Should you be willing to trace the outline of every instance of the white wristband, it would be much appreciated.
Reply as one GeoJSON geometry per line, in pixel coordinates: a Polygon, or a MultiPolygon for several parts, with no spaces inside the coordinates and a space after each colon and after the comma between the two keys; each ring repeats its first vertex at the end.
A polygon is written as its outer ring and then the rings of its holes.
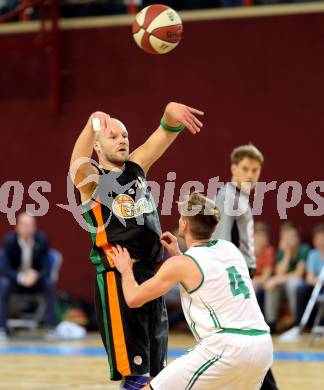
{"type": "Polygon", "coordinates": [[[92,121],[92,126],[94,131],[100,131],[101,127],[101,122],[99,118],[93,118],[92,121]]]}

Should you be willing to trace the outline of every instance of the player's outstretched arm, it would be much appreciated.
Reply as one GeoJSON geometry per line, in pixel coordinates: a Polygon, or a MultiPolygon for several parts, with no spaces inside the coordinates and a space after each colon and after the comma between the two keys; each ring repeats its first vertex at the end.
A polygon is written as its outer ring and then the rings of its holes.
{"type": "Polygon", "coordinates": [[[130,160],[135,162],[141,166],[146,174],[149,169],[165,152],[178,136],[180,131],[185,127],[193,134],[199,133],[201,128],[203,125],[197,117],[199,115],[205,115],[202,111],[196,109],[179,103],[171,102],[166,106],[161,123],[157,130],[148,138],[146,142],[134,151],[130,156],[130,160]]]}
{"type": "Polygon", "coordinates": [[[126,248],[123,248],[118,245],[112,249],[115,254],[111,255],[116,267],[122,276],[122,286],[125,299],[128,306],[132,308],[140,307],[146,303],[159,297],[167,293],[177,283],[181,282],[181,270],[183,270],[183,266],[180,256],[174,257],[163,264],[155,276],[139,285],[136,281],[132,269],[133,263],[126,248]]]}
{"type": "Polygon", "coordinates": [[[101,112],[94,112],[89,118],[84,128],[77,139],[73,149],[70,164],[70,175],[73,182],[80,192],[83,202],[88,196],[90,197],[96,187],[98,179],[98,173],[96,168],[91,164],[90,159],[93,153],[93,149],[97,134],[109,127],[109,115],[101,112]]]}

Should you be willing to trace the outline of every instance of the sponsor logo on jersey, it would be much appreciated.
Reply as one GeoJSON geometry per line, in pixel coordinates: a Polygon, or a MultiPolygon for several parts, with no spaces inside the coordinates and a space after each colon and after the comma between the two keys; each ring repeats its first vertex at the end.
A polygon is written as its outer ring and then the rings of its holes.
{"type": "Polygon", "coordinates": [[[115,215],[120,218],[135,218],[146,213],[148,214],[154,211],[152,204],[145,198],[141,198],[135,202],[132,197],[126,194],[119,194],[114,200],[112,204],[112,209],[115,215]]]}

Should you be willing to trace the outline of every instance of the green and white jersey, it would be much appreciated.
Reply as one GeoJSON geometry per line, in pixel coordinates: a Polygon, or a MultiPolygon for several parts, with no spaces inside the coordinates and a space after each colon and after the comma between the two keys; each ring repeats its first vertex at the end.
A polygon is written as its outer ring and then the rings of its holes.
{"type": "Polygon", "coordinates": [[[180,291],[182,306],[187,321],[196,339],[200,340],[216,333],[234,333],[252,335],[256,335],[268,333],[269,329],[258,305],[248,270],[244,257],[233,243],[223,240],[215,240],[203,245],[193,246],[183,254],[192,259],[200,269],[203,277],[201,284],[194,290],[188,292],[181,286],[180,291]]]}

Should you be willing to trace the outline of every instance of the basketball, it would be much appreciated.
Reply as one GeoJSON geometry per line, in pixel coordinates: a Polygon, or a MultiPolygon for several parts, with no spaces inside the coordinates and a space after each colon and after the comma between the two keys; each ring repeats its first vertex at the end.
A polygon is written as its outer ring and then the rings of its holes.
{"type": "Polygon", "coordinates": [[[177,46],[181,40],[183,28],[181,19],[177,12],[165,5],[156,4],[147,7],[142,10],[136,15],[132,30],[134,39],[138,46],[146,52],[152,54],[164,54],[169,52],[177,46]]]}

